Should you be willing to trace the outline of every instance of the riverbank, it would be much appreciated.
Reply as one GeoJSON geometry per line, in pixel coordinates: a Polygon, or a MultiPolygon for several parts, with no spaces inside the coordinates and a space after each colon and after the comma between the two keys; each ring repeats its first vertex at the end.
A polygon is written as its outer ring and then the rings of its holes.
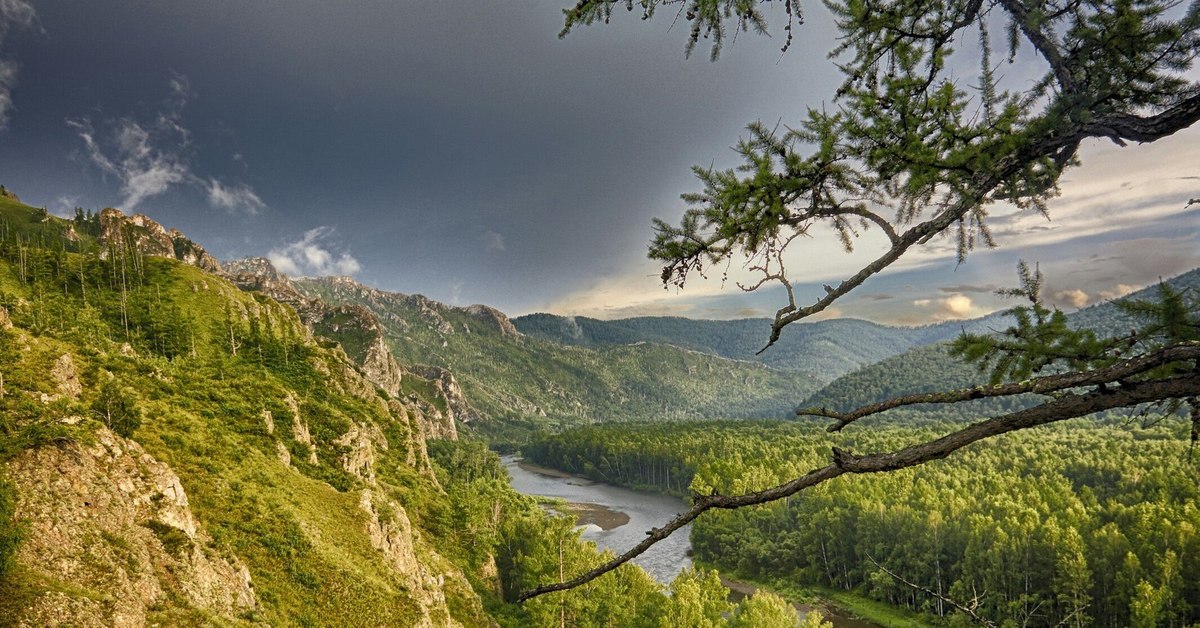
{"type": "MultiPolygon", "coordinates": [[[[721,578],[723,584],[738,596],[748,596],[761,589],[778,595],[794,605],[802,614],[816,609],[838,628],[925,628],[930,625],[929,621],[921,616],[866,597],[855,593],[825,587],[796,585],[777,581],[765,582],[735,574],[722,573],[721,578]]],[[[703,561],[696,561],[697,566],[707,569],[715,569],[720,572],[718,567],[703,561]]],[[[736,601],[741,597],[730,597],[736,601]]]]}
{"type": "MultiPolygon", "coordinates": [[[[531,463],[524,460],[516,461],[517,467],[526,471],[548,477],[590,483],[594,481],[564,471],[531,463]]],[[[575,484],[579,486],[584,484],[575,484]]]]}
{"type": "Polygon", "coordinates": [[[595,525],[605,532],[629,524],[630,517],[627,513],[612,509],[604,505],[591,503],[568,502],[562,507],[566,512],[576,517],[578,525],[582,526],[595,525]]]}
{"type": "MultiPolygon", "coordinates": [[[[552,505],[555,510],[565,514],[573,515],[580,526],[595,526],[605,532],[630,523],[630,518],[628,514],[601,504],[584,502],[563,501],[557,498],[552,505]]],[[[559,479],[576,486],[587,486],[581,483],[590,481],[559,470],[520,461],[515,464],[518,468],[543,477],[559,479]]]]}

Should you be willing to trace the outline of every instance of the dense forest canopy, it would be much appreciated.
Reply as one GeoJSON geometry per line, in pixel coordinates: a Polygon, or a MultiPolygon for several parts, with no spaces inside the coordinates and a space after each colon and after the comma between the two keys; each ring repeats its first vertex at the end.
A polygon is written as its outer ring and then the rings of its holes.
{"type": "MultiPolygon", "coordinates": [[[[663,262],[662,282],[683,288],[689,276],[741,259],[758,276],[742,289],[782,284],[789,301],[776,312],[767,349],[789,324],[818,313],[919,246],[941,237],[952,237],[961,263],[977,245],[996,246],[988,223],[989,211],[1034,211],[1049,217],[1062,173],[1077,164],[1080,144],[1095,137],[1121,144],[1155,142],[1200,120],[1200,85],[1188,77],[1200,44],[1200,5],[1157,0],[971,0],[866,2],[850,0],[824,3],[836,19],[841,42],[831,54],[845,78],[833,99],[836,106],[809,110],[798,124],[780,129],[753,122],[736,149],[745,162],[737,169],[694,168],[703,190],[683,196],[692,205],[677,226],[658,220],[649,255],[663,262]],[[789,251],[820,225],[832,227],[849,253],[865,230],[879,230],[888,242],[881,252],[811,305],[796,302],[789,251]],[[1023,48],[1032,49],[1041,68],[1040,78],[1031,85],[1005,85],[996,60],[1016,58],[1023,48]],[[963,77],[959,54],[972,45],[980,52],[977,72],[963,77]]],[[[885,453],[860,454],[834,446],[832,461],[775,486],[739,495],[696,495],[691,508],[614,561],[568,580],[532,589],[525,597],[578,586],[631,558],[709,509],[731,509],[780,499],[844,474],[894,471],[944,457],[969,444],[1001,434],[1107,410],[1155,403],[1168,412],[1190,403],[1194,434],[1200,430],[1200,318],[1194,297],[1163,288],[1159,300],[1135,305],[1144,326],[1117,337],[1070,329],[1061,313],[1047,308],[1041,300],[1042,276],[1021,264],[1019,286],[1008,293],[1028,302],[1014,309],[1017,323],[997,336],[965,336],[955,348],[960,355],[990,369],[995,386],[916,395],[846,413],[810,410],[836,420],[833,431],[888,407],[1036,393],[1043,402],[885,453]]],[[[687,52],[703,38],[711,41],[714,61],[730,32],[766,32],[768,6],[785,14],[785,52],[804,17],[800,0],[772,3],[749,0],[581,0],[566,13],[563,36],[578,26],[610,20],[616,7],[639,8],[647,20],[666,6],[688,23],[687,52]]]]}
{"type": "MultiPolygon", "coordinates": [[[[1176,419],[1146,429],[1117,418],[1102,421],[1078,420],[1047,427],[1037,433],[1012,433],[917,469],[827,483],[803,494],[755,508],[716,511],[694,521],[691,538],[696,557],[728,574],[757,581],[858,592],[886,603],[926,613],[925,619],[950,618],[957,610],[941,596],[974,605],[977,614],[999,624],[1027,626],[1188,626],[1200,619],[1200,581],[1190,575],[1200,558],[1200,483],[1184,437],[1186,422],[1176,419]]],[[[712,492],[734,494],[769,487],[819,464],[837,438],[810,422],[738,422],[709,423],[702,431],[683,423],[580,427],[527,446],[528,459],[600,481],[682,495],[712,492]]],[[[932,436],[945,426],[892,425],[858,432],[854,438],[864,447],[891,448],[932,436]]]]}

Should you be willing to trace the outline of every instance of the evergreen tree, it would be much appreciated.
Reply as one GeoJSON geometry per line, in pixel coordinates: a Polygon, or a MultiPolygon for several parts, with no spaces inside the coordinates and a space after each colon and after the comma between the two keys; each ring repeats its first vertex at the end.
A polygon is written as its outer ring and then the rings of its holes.
{"type": "MultiPolygon", "coordinates": [[[[825,3],[836,19],[841,41],[833,53],[845,78],[834,97],[837,107],[809,111],[801,123],[777,128],[754,122],[736,148],[745,163],[737,169],[694,168],[703,189],[683,197],[693,205],[676,226],[658,220],[649,256],[663,262],[663,284],[683,287],[690,276],[742,258],[760,277],[746,289],[782,285],[789,299],[775,314],[768,349],[788,325],[821,312],[917,247],[939,236],[953,239],[960,264],[977,245],[996,246],[987,221],[990,209],[1006,204],[1048,216],[1061,175],[1078,163],[1078,148],[1086,139],[1108,139],[1118,144],[1155,142],[1200,121],[1200,84],[1191,72],[1200,42],[1200,4],[1183,10],[1170,0],[883,0],[835,0],[825,3]],[[785,253],[821,225],[834,230],[849,253],[863,230],[881,230],[889,245],[813,303],[799,303],[792,288],[797,272],[785,263],[785,253]],[[997,52],[1013,60],[1025,46],[1034,51],[1043,73],[1036,83],[1004,86],[993,62],[997,52]],[[974,47],[980,68],[970,77],[956,60],[974,47]]],[[[835,447],[829,464],[777,485],[735,495],[697,494],[691,509],[649,535],[631,553],[565,581],[535,588],[522,597],[579,586],[619,565],[710,509],[738,508],[784,498],[843,474],[895,471],[944,457],[972,443],[1001,434],[1107,410],[1154,404],[1168,412],[1190,404],[1196,433],[1200,434],[1199,306],[1171,293],[1139,310],[1151,319],[1142,333],[1107,338],[1066,328],[1064,317],[1040,304],[1041,275],[1021,266],[1021,286],[1010,293],[1030,302],[1015,311],[1019,324],[997,337],[966,337],[956,346],[960,354],[991,370],[997,385],[901,397],[843,413],[816,408],[805,413],[836,419],[831,432],[886,409],[921,403],[952,404],[977,398],[1043,394],[1041,403],[885,453],[860,454],[835,447]]],[[[687,22],[687,52],[703,38],[711,41],[714,60],[731,32],[767,30],[767,6],[784,13],[787,49],[802,18],[801,1],[731,0],[581,0],[566,12],[563,36],[581,25],[609,21],[615,7],[638,8],[648,20],[665,4],[687,22]]],[[[1166,599],[1146,597],[1138,613],[1165,612],[1166,599]]],[[[1023,553],[1008,558],[1024,562],[1043,559],[1026,536],[1023,553]]],[[[1016,604],[1025,613],[1050,601],[1025,598],[1016,604]]],[[[831,574],[839,556],[836,550],[826,564],[831,574]]],[[[1062,573],[1083,574],[1066,561],[1062,573]]],[[[840,577],[847,585],[855,577],[846,568],[840,577]]]]}

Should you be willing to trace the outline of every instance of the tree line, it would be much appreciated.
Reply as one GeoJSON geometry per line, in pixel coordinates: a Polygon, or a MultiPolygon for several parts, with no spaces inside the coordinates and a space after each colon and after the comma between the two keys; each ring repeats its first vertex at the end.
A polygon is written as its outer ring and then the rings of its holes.
{"type": "MultiPolygon", "coordinates": [[[[844,477],[788,499],[759,507],[709,512],[695,521],[691,537],[697,558],[748,577],[852,590],[950,624],[965,617],[952,603],[968,606],[995,625],[1054,626],[1186,626],[1200,620],[1200,582],[1193,567],[1200,562],[1200,475],[1183,437],[1187,426],[1173,419],[1152,428],[1133,428],[1113,419],[1102,425],[1074,423],[1004,436],[993,442],[980,443],[947,460],[889,474],[844,477]]],[[[863,450],[891,449],[931,437],[937,428],[879,428],[835,438],[802,423],[729,423],[698,427],[674,424],[581,428],[539,441],[524,452],[530,460],[600,480],[679,494],[683,485],[691,495],[737,494],[772,486],[821,464],[833,442],[863,450]]]]}

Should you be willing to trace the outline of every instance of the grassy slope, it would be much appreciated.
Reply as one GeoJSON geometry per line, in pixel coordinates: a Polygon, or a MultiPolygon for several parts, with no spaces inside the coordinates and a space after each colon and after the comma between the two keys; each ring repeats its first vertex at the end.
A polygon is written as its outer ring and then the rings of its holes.
{"type": "MultiPolygon", "coordinates": [[[[359,480],[338,468],[331,442],[351,420],[369,417],[382,424],[393,423],[377,406],[315,386],[320,376],[302,367],[284,377],[265,368],[234,362],[169,361],[155,356],[127,357],[108,342],[93,343],[35,338],[32,352],[5,369],[9,390],[48,388],[44,375],[51,360],[62,353],[73,353],[87,389],[93,390],[106,372],[115,375],[146,417],[134,436],[150,453],[176,470],[189,495],[193,511],[219,545],[243,558],[250,567],[263,610],[260,619],[276,624],[324,622],[320,619],[355,614],[374,623],[404,623],[416,620],[416,607],[402,579],[398,579],[364,537],[367,516],[357,507],[359,480]],[[284,466],[276,457],[275,438],[267,434],[261,411],[271,408],[277,417],[289,416],[282,402],[289,394],[302,398],[318,392],[324,412],[309,414],[310,427],[323,448],[320,465],[306,465],[295,455],[301,474],[284,466]]],[[[219,312],[228,300],[251,308],[255,299],[194,269],[160,259],[152,263],[167,281],[155,282],[166,298],[194,313],[219,312]],[[194,293],[177,288],[192,281],[206,281],[217,290],[194,293]]],[[[423,500],[436,499],[436,488],[405,464],[393,465],[386,490],[419,511],[423,500]]],[[[60,432],[51,425],[58,415],[90,414],[86,407],[68,404],[31,416],[13,412],[6,417],[6,428],[60,432]]],[[[276,436],[297,454],[302,453],[283,419],[276,436]]],[[[95,424],[86,420],[78,429],[66,430],[68,439],[84,439],[95,424]]],[[[2,266],[5,290],[12,287],[11,268],[2,266]]],[[[216,326],[211,320],[198,320],[197,331],[216,326]]],[[[38,588],[39,583],[28,582],[18,586],[38,588]]]]}
{"type": "MultiPolygon", "coordinates": [[[[124,332],[103,309],[116,299],[100,287],[90,286],[89,305],[45,296],[38,287],[21,281],[13,265],[0,260],[0,292],[18,329],[1,333],[0,346],[27,347],[8,356],[2,365],[7,393],[0,411],[0,460],[57,438],[87,442],[98,423],[90,418],[72,427],[58,421],[67,416],[93,416],[89,406],[101,381],[114,376],[144,417],[132,437],[180,476],[194,512],[222,550],[239,555],[250,567],[262,611],[250,618],[277,625],[337,623],[337,617],[356,617],[368,624],[410,625],[419,615],[409,580],[391,569],[364,536],[368,516],[358,507],[359,490],[367,484],[340,468],[335,440],[354,422],[372,422],[382,426],[393,448],[378,452],[379,484],[371,488],[405,505],[418,528],[425,513],[445,509],[445,496],[428,475],[406,463],[404,443],[414,436],[379,400],[361,399],[339,390],[338,369],[348,367],[344,353],[297,341],[287,365],[267,364],[244,354],[238,360],[226,355],[225,311],[242,312],[279,332],[286,327],[295,340],[304,336],[294,311],[258,295],[244,293],[217,277],[175,261],[147,258],[145,281],[136,291],[154,294],[155,303],[184,312],[196,355],[162,358],[135,332],[128,337],[135,354],[122,350],[124,332]],[[85,389],[80,401],[59,400],[46,407],[22,393],[56,392],[46,375],[55,358],[71,353],[85,389]],[[294,440],[286,398],[295,397],[318,445],[319,464],[306,463],[307,448],[294,440]],[[282,465],[277,456],[277,440],[292,451],[292,468],[282,465]],[[268,433],[262,416],[265,409],[276,417],[276,434],[268,433]]],[[[22,234],[24,241],[58,242],[63,223],[54,219],[41,223],[37,210],[0,198],[0,225],[22,234]]],[[[19,601],[38,591],[62,586],[19,569],[4,581],[0,598],[19,601]]],[[[450,604],[467,626],[486,621],[476,593],[450,589],[450,604]]],[[[453,569],[433,556],[437,539],[425,534],[416,551],[430,564],[453,569]]],[[[169,604],[158,610],[162,618],[188,616],[169,604]]],[[[66,255],[68,268],[82,263],[79,255],[66,255]]],[[[248,332],[239,322],[239,337],[248,332]]]]}

